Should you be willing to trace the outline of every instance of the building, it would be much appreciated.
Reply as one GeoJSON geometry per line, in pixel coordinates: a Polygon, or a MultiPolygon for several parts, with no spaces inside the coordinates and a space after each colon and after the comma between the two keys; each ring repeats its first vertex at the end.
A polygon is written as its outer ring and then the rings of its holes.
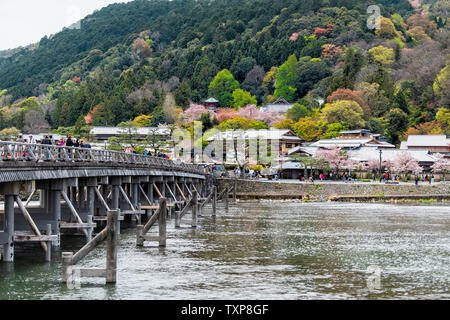
{"type": "Polygon", "coordinates": [[[348,155],[349,159],[359,162],[363,164],[367,163],[371,159],[380,159],[380,149],[381,151],[381,157],[382,161],[388,161],[392,162],[397,156],[403,152],[409,153],[418,163],[424,170],[424,172],[431,172],[431,166],[435,163],[436,159],[428,150],[418,149],[405,150],[397,149],[381,149],[369,147],[363,147],[356,150],[352,150],[348,151],[348,155]]]}
{"type": "MultiPolygon", "coordinates": [[[[279,149],[279,155],[282,157],[287,155],[290,150],[299,146],[305,141],[302,138],[298,137],[294,132],[288,129],[278,129],[272,128],[268,130],[230,130],[219,132],[207,139],[208,143],[219,142],[223,142],[224,148],[224,153],[231,157],[230,154],[234,154],[234,150],[226,150],[227,141],[233,140],[234,141],[241,139],[246,141],[256,139],[260,141],[263,140],[267,141],[267,146],[278,145],[279,149]]],[[[247,142],[245,146],[249,146],[247,142]]]]}
{"type": "MultiPolygon", "coordinates": [[[[170,140],[170,135],[171,133],[169,128],[147,127],[139,127],[137,128],[131,128],[129,132],[132,134],[137,136],[137,140],[143,141],[149,136],[154,135],[158,136],[160,141],[166,141],[170,140]]],[[[128,133],[128,129],[120,127],[92,127],[90,134],[94,141],[107,141],[111,137],[118,137],[128,133]]]]}
{"type": "Polygon", "coordinates": [[[294,106],[294,104],[292,103],[287,102],[283,97],[280,97],[274,102],[261,107],[260,110],[263,112],[269,112],[273,113],[282,114],[282,115],[286,114],[288,110],[294,106]]]}
{"type": "Polygon", "coordinates": [[[210,111],[217,111],[217,109],[219,105],[219,101],[217,100],[213,97],[210,98],[206,100],[202,101],[206,108],[210,111]]]}
{"type": "Polygon", "coordinates": [[[447,135],[409,135],[407,141],[401,142],[400,149],[405,150],[426,150],[432,153],[442,153],[445,157],[450,158],[450,139],[445,136],[447,135]]]}

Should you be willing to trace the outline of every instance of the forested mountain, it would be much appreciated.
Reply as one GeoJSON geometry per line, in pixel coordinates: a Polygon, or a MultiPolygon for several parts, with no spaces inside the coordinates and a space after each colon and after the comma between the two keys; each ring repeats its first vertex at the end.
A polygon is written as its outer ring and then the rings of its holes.
{"type": "Polygon", "coordinates": [[[115,125],[142,115],[150,115],[152,124],[179,122],[191,102],[197,103],[213,95],[219,100],[222,107],[238,109],[248,104],[260,105],[281,97],[297,103],[278,127],[290,127],[309,140],[331,136],[343,128],[364,127],[385,134],[395,143],[404,132],[449,132],[449,33],[447,21],[449,5],[447,0],[413,1],[415,8],[406,0],[378,0],[382,16],[380,29],[374,30],[367,28],[369,0],[219,0],[215,1],[173,0],[138,1],[111,5],[83,19],[79,29],[66,29],[50,38],[44,37],[38,45],[12,52],[0,58],[0,128],[15,126],[24,131],[43,130],[47,125],[53,128],[84,125],[85,117],[95,125],[115,125]]]}

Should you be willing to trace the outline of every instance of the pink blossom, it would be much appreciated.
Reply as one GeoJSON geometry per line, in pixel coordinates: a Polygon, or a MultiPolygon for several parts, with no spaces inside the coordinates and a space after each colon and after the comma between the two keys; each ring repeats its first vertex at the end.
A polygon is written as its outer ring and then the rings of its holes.
{"type": "Polygon", "coordinates": [[[348,170],[353,167],[353,163],[348,160],[348,156],[346,152],[344,152],[339,146],[334,146],[329,149],[321,149],[316,152],[315,158],[326,161],[329,165],[332,170],[348,170]]]}
{"type": "Polygon", "coordinates": [[[209,113],[211,116],[211,118],[215,118],[213,117],[218,115],[213,111],[208,110],[204,105],[199,104],[191,103],[188,109],[183,112],[182,117],[182,122],[184,123],[188,123],[199,119],[203,113],[209,113]]]}
{"type": "Polygon", "coordinates": [[[298,39],[299,35],[299,34],[300,33],[296,32],[294,33],[290,36],[289,40],[294,41],[296,41],[298,39]]]}
{"type": "Polygon", "coordinates": [[[445,158],[443,154],[438,153],[433,156],[437,159],[436,161],[431,167],[433,172],[436,173],[445,173],[450,170],[450,160],[445,158]]]}
{"type": "Polygon", "coordinates": [[[255,105],[248,105],[247,107],[241,108],[237,111],[237,116],[245,118],[251,120],[255,120],[263,122],[269,125],[270,126],[284,119],[284,117],[275,113],[271,112],[263,112],[255,105]]]}
{"type": "Polygon", "coordinates": [[[393,161],[393,164],[391,168],[394,173],[407,173],[411,172],[417,174],[422,172],[423,170],[418,163],[419,162],[415,159],[413,157],[410,153],[404,151],[397,155],[393,161]]]}

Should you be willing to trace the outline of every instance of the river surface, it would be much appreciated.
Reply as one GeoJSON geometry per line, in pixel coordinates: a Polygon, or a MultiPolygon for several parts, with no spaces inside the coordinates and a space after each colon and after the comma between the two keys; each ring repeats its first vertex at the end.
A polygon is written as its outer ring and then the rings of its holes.
{"type": "MultiPolygon", "coordinates": [[[[399,205],[384,204],[262,202],[258,203],[240,203],[226,212],[221,208],[216,219],[212,218],[207,208],[200,218],[197,229],[188,228],[175,229],[173,220],[169,220],[167,245],[165,249],[158,248],[155,243],[146,243],[144,248],[136,248],[135,228],[122,229],[118,254],[118,280],[116,285],[105,286],[102,279],[82,279],[80,289],[70,289],[60,283],[61,275],[60,251],[54,251],[52,263],[43,263],[43,253],[38,245],[28,248],[16,246],[16,260],[14,264],[0,262],[0,299],[167,299],[171,300],[184,299],[431,299],[450,299],[450,206],[437,204],[399,205]]],[[[78,265],[86,267],[105,267],[105,246],[101,245],[78,265]]],[[[83,238],[62,238],[62,251],[75,251],[83,245],[83,238]]]]}

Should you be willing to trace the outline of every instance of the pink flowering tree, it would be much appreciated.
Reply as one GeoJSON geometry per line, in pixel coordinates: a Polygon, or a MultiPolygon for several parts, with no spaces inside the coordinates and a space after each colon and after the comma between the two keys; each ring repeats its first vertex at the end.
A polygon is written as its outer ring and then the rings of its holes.
{"type": "Polygon", "coordinates": [[[399,174],[405,174],[405,180],[406,178],[406,174],[409,173],[418,174],[422,172],[423,168],[419,165],[417,160],[409,153],[405,151],[403,151],[394,158],[391,168],[392,172],[399,174]]]}
{"type": "Polygon", "coordinates": [[[330,169],[334,171],[345,170],[349,170],[353,164],[349,161],[347,153],[338,146],[334,146],[329,149],[321,149],[316,152],[315,157],[316,159],[326,161],[329,165],[330,169]]]}
{"type": "Polygon", "coordinates": [[[198,120],[204,112],[205,113],[209,113],[212,119],[215,116],[217,116],[215,112],[213,111],[208,110],[204,105],[199,104],[191,103],[188,109],[186,109],[182,115],[182,123],[189,123],[192,121],[198,120]]]}
{"type": "Polygon", "coordinates": [[[237,112],[233,109],[229,108],[219,108],[217,112],[217,118],[219,122],[222,122],[229,119],[233,118],[237,116],[237,112]]]}
{"type": "Polygon", "coordinates": [[[445,158],[443,154],[438,153],[433,156],[437,159],[435,163],[431,166],[433,174],[434,173],[442,173],[443,175],[443,179],[445,182],[445,175],[449,170],[450,172],[450,160],[445,158]]]}
{"type": "Polygon", "coordinates": [[[247,105],[246,107],[242,108],[240,108],[237,112],[237,116],[243,117],[250,120],[254,120],[261,121],[265,123],[270,126],[284,119],[284,117],[275,113],[271,112],[263,112],[255,105],[247,105]]]}

